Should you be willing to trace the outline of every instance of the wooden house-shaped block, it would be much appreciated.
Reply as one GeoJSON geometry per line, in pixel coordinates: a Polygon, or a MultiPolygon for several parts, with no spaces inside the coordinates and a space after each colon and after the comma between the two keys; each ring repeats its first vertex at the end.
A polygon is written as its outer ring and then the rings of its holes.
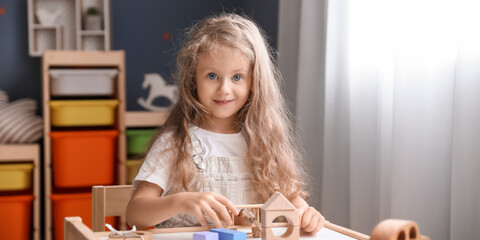
{"type": "Polygon", "coordinates": [[[299,224],[300,220],[298,215],[298,211],[293,204],[279,192],[275,192],[264,204],[261,209],[262,240],[273,240],[277,239],[288,240],[298,240],[300,232],[299,231],[299,224]],[[272,230],[273,222],[277,217],[284,217],[288,223],[288,229],[283,235],[278,237],[273,234],[272,230]]]}

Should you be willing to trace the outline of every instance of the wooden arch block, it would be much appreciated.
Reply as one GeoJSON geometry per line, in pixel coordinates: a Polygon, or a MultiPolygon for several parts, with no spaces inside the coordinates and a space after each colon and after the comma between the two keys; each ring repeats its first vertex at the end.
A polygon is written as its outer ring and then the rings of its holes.
{"type": "Polygon", "coordinates": [[[273,221],[278,217],[284,217],[287,221],[289,226],[293,226],[295,227],[299,226],[299,222],[300,222],[298,214],[298,210],[288,211],[265,211],[261,210],[261,215],[262,223],[261,221],[262,226],[267,227],[273,227],[273,221]]]}
{"type": "Polygon", "coordinates": [[[406,220],[394,219],[388,219],[383,221],[376,225],[371,234],[371,240],[429,240],[429,238],[421,235],[418,226],[416,222],[406,220]]]}
{"type": "Polygon", "coordinates": [[[262,234],[262,240],[298,240],[300,235],[300,232],[299,227],[288,226],[287,230],[283,235],[279,236],[275,236],[275,234],[273,232],[272,228],[268,227],[262,227],[261,236],[262,234]]]}

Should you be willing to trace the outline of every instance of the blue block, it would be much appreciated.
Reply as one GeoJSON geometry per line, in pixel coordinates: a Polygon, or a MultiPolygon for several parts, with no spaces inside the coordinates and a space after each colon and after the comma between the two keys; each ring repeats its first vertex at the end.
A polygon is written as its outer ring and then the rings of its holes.
{"type": "Polygon", "coordinates": [[[215,232],[217,232],[219,235],[219,240],[246,240],[246,232],[244,232],[233,230],[220,228],[216,228],[214,229],[210,229],[210,231],[215,232]]]}
{"type": "Polygon", "coordinates": [[[219,240],[219,236],[218,233],[214,232],[206,231],[202,231],[204,232],[197,232],[193,234],[193,240],[219,240]]]}

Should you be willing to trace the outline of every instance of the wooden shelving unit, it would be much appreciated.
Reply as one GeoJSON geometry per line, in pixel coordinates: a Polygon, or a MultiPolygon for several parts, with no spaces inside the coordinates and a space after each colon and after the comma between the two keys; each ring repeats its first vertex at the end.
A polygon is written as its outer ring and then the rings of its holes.
{"type": "Polygon", "coordinates": [[[77,50],[100,51],[107,51],[111,49],[111,32],[110,9],[110,0],[71,0],[67,1],[61,0],[28,0],[28,21],[29,43],[29,50],[30,56],[36,57],[41,56],[45,50],[77,50]],[[85,25],[87,14],[87,10],[92,7],[99,10],[101,18],[101,30],[88,30],[85,25]],[[42,24],[37,15],[39,9],[51,14],[55,11],[62,11],[51,24],[42,24]]]}
{"type": "Polygon", "coordinates": [[[76,0],[76,18],[77,30],[76,34],[77,40],[77,50],[110,50],[111,47],[110,32],[111,25],[110,20],[110,4],[109,0],[100,0],[95,1],[89,0],[76,0]],[[94,6],[102,12],[103,18],[103,28],[100,30],[90,30],[86,29],[85,19],[88,8],[94,6]]]}
{"type": "Polygon", "coordinates": [[[40,240],[40,164],[40,150],[38,144],[16,145],[0,145],[0,162],[32,162],[34,166],[32,179],[34,200],[33,201],[33,230],[33,240],[40,240]]]}
{"type": "Polygon", "coordinates": [[[127,128],[130,127],[157,127],[164,124],[170,113],[170,111],[159,111],[155,112],[141,111],[130,111],[125,113],[125,124],[127,128]]]}
{"type": "MultiPolygon", "coordinates": [[[[130,138],[129,134],[131,134],[130,130],[138,131],[138,129],[142,129],[139,131],[146,131],[142,135],[153,130],[164,124],[170,113],[169,109],[164,111],[138,111],[126,112],[125,117],[125,122],[127,134],[127,154],[131,146],[128,146],[130,138]]],[[[142,162],[141,159],[144,153],[134,153],[132,156],[130,153],[125,157],[127,157],[125,169],[126,173],[126,183],[131,185],[131,181],[140,167],[142,162]]]]}
{"type": "Polygon", "coordinates": [[[50,198],[52,194],[53,187],[52,164],[52,141],[50,134],[52,130],[50,102],[52,97],[50,92],[51,86],[51,80],[49,70],[53,69],[74,68],[91,69],[98,68],[113,68],[119,71],[114,80],[115,91],[113,98],[119,101],[119,103],[115,111],[115,123],[113,128],[119,132],[116,144],[116,159],[115,163],[116,167],[116,184],[125,184],[126,141],[125,136],[125,57],[124,51],[44,51],[42,67],[43,79],[43,105],[44,127],[44,167],[45,185],[44,189],[45,193],[45,235],[47,240],[52,239],[52,202],[50,198]]]}

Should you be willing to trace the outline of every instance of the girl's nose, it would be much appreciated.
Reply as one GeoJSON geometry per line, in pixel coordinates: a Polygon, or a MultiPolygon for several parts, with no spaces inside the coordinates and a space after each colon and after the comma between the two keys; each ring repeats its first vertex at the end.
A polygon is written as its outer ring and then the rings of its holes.
{"type": "Polygon", "coordinates": [[[219,88],[218,89],[219,93],[224,94],[230,93],[231,89],[231,83],[230,79],[223,78],[220,82],[219,88]]]}

